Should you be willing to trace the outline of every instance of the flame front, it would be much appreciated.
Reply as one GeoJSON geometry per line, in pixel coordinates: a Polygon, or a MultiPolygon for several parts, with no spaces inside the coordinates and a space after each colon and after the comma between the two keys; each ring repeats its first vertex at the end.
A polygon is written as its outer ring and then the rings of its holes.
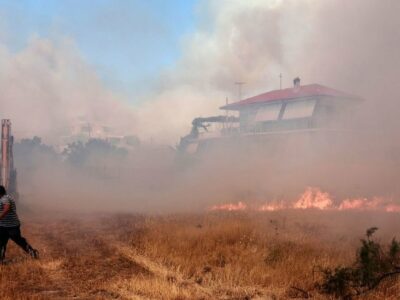
{"type": "Polygon", "coordinates": [[[336,204],[334,203],[333,199],[329,193],[321,191],[321,188],[311,187],[307,187],[303,194],[294,202],[275,201],[269,202],[257,207],[251,207],[242,202],[217,205],[212,206],[209,210],[216,211],[241,211],[245,210],[268,211],[275,211],[287,209],[306,209],[329,210],[345,211],[349,210],[368,211],[400,212],[400,205],[393,202],[393,199],[381,197],[363,198],[352,198],[346,199],[336,204]]]}
{"type": "Polygon", "coordinates": [[[266,203],[257,209],[260,211],[273,211],[285,209],[289,208],[282,203],[274,202],[276,203],[266,203]]]}
{"type": "Polygon", "coordinates": [[[333,202],[329,194],[321,191],[319,188],[307,187],[307,188],[304,193],[300,196],[299,200],[294,203],[292,208],[297,209],[306,209],[310,208],[323,209],[328,209],[332,207],[333,206],[333,202]]]}
{"type": "Polygon", "coordinates": [[[215,211],[219,211],[217,210],[224,211],[234,211],[245,210],[247,209],[247,205],[242,202],[238,202],[237,204],[233,204],[231,203],[219,205],[215,205],[210,208],[210,210],[215,211]]]}
{"type": "Polygon", "coordinates": [[[382,210],[388,212],[400,212],[400,205],[393,203],[393,199],[387,199],[380,197],[374,197],[371,199],[364,198],[352,199],[346,199],[339,205],[338,209],[341,210],[382,210]]]}

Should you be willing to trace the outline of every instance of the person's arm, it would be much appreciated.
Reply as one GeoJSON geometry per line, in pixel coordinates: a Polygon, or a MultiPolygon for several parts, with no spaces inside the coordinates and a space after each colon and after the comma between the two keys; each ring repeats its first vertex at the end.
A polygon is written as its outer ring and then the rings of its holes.
{"type": "Polygon", "coordinates": [[[10,205],[9,201],[2,201],[3,206],[2,204],[3,209],[1,213],[0,214],[0,219],[1,219],[5,216],[6,216],[10,209],[10,205]]]}

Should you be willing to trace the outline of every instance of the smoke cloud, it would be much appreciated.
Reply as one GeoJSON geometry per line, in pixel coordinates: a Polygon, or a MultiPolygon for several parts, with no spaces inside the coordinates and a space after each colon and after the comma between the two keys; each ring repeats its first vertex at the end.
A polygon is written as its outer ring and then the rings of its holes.
{"type": "Polygon", "coordinates": [[[33,37],[24,49],[15,53],[10,52],[5,46],[0,45],[0,87],[2,91],[1,100],[1,117],[13,119],[14,131],[17,138],[39,136],[52,143],[60,143],[60,136],[70,135],[70,128],[79,121],[92,122],[99,122],[105,125],[111,125],[120,131],[129,132],[133,127],[134,122],[132,110],[123,100],[105,87],[96,74],[81,58],[72,41],[66,39],[55,41],[37,37],[33,37]]]}
{"type": "Polygon", "coordinates": [[[327,138],[317,143],[306,145],[300,141],[287,141],[283,147],[267,154],[260,150],[239,150],[241,145],[236,143],[229,148],[232,156],[224,149],[207,157],[199,172],[185,178],[189,182],[197,182],[191,187],[198,192],[205,191],[198,182],[207,182],[207,189],[214,198],[242,198],[244,194],[253,199],[267,195],[293,196],[303,187],[315,184],[344,197],[351,195],[399,194],[396,182],[400,160],[398,135],[400,106],[397,80],[400,68],[400,54],[397,50],[400,45],[399,19],[396,14],[400,7],[400,3],[388,0],[350,1],[290,1],[205,1],[199,9],[199,19],[198,30],[184,40],[183,56],[175,68],[164,74],[160,84],[162,93],[146,104],[148,111],[152,112],[155,120],[171,116],[174,127],[162,126],[151,127],[151,134],[168,138],[177,134],[183,135],[185,125],[189,131],[190,120],[195,117],[218,113],[216,108],[224,104],[226,96],[232,101],[237,101],[238,95],[234,82],[241,81],[246,83],[243,87],[243,97],[279,88],[279,73],[283,74],[283,87],[292,86],[291,79],[300,75],[303,84],[318,83],[361,96],[364,100],[348,125],[359,133],[350,134],[338,144],[327,138]],[[176,114],[163,114],[172,109],[176,114]]]}
{"type": "MultiPolygon", "coordinates": [[[[353,128],[364,134],[355,142],[351,134],[338,145],[324,138],[315,144],[290,140],[266,154],[256,145],[250,149],[240,141],[227,149],[216,149],[203,158],[201,164],[180,169],[173,162],[173,156],[168,152],[150,151],[146,148],[132,154],[125,166],[132,166],[131,170],[121,171],[117,181],[100,181],[89,179],[81,192],[95,203],[101,200],[105,207],[114,207],[109,200],[136,208],[170,208],[192,209],[217,202],[236,200],[293,197],[307,186],[318,186],[333,194],[364,196],[400,194],[396,181],[400,164],[400,146],[398,136],[400,105],[397,79],[400,74],[400,20],[397,15],[400,8],[400,2],[392,0],[302,0],[280,0],[216,1],[208,0],[199,3],[197,29],[182,40],[182,57],[169,69],[160,71],[157,82],[139,104],[133,107],[127,105],[124,98],[107,89],[90,66],[83,61],[70,40],[53,41],[34,37],[25,49],[13,54],[4,46],[0,48],[1,117],[12,117],[17,135],[25,136],[39,135],[50,139],[65,134],[65,129],[75,120],[81,117],[88,121],[109,124],[124,133],[136,134],[143,140],[151,139],[156,143],[174,145],[190,130],[191,121],[194,117],[220,114],[218,107],[224,104],[227,97],[230,102],[238,100],[238,92],[234,82],[244,82],[243,97],[279,88],[279,74],[283,74],[284,87],[291,86],[291,79],[300,75],[303,84],[318,83],[361,96],[365,99],[352,121],[353,128]]],[[[63,183],[72,186],[88,177],[65,171],[51,179],[54,194],[70,194],[63,183]]],[[[46,173],[42,168],[40,176],[35,177],[35,187],[45,183],[46,173]]]]}
{"type": "MultiPolygon", "coordinates": [[[[199,10],[200,18],[197,31],[185,38],[183,45],[183,55],[175,68],[163,74],[160,85],[162,92],[146,104],[146,111],[151,111],[156,119],[165,117],[164,112],[172,110],[171,121],[176,125],[172,127],[152,126],[152,134],[170,137],[182,135],[193,117],[217,113],[217,107],[225,104],[225,96],[232,102],[238,99],[237,87],[233,83],[239,81],[245,82],[243,89],[243,97],[252,96],[265,91],[279,88],[279,74],[282,73],[284,87],[291,86],[292,77],[300,76],[304,84],[319,83],[359,95],[367,100],[369,107],[368,124],[382,125],[382,116],[391,117],[393,122],[399,112],[397,84],[400,64],[400,55],[397,50],[400,44],[399,21],[396,13],[400,7],[400,3],[391,0],[321,1],[306,0],[302,1],[204,1],[199,10]]],[[[393,128],[395,124],[391,123],[387,128],[393,128]]],[[[148,114],[144,114],[144,118],[148,120],[148,114]]]]}
{"type": "MultiPolygon", "coordinates": [[[[107,88],[101,81],[92,67],[85,63],[72,41],[68,39],[50,40],[33,36],[24,49],[15,54],[2,45],[0,49],[0,83],[3,93],[1,98],[2,116],[13,118],[16,130],[23,136],[39,135],[44,138],[60,136],[78,119],[109,125],[126,134],[135,134],[146,140],[151,138],[161,143],[175,144],[190,128],[190,122],[194,117],[220,113],[217,108],[225,103],[227,97],[230,102],[238,100],[238,90],[234,83],[240,81],[245,82],[242,93],[245,97],[279,87],[279,74],[283,74],[283,86],[290,86],[292,78],[300,76],[303,83],[320,83],[362,96],[371,102],[373,115],[369,117],[370,122],[382,123],[378,118],[387,112],[394,120],[399,110],[396,98],[398,94],[396,89],[400,59],[397,49],[400,42],[396,12],[400,4],[393,0],[317,1],[313,0],[293,1],[271,1],[201,1],[197,8],[197,29],[182,39],[182,57],[169,69],[161,70],[155,84],[149,88],[147,96],[142,96],[137,106],[131,108],[124,97],[107,88]],[[26,115],[31,115],[30,122],[26,122],[26,115]]],[[[396,123],[385,122],[390,130],[396,123]]]]}

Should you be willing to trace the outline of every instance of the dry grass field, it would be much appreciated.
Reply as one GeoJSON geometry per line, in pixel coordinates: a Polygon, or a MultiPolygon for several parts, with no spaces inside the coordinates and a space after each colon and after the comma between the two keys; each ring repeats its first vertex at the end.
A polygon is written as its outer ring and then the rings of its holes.
{"type": "MultiPolygon", "coordinates": [[[[41,259],[37,261],[29,260],[21,250],[11,243],[7,254],[8,264],[0,266],[0,299],[303,299],[305,294],[291,287],[297,287],[309,292],[308,296],[314,299],[330,299],[315,290],[315,283],[322,277],[317,268],[350,264],[354,261],[357,248],[366,228],[373,226],[380,227],[375,237],[384,244],[396,235],[400,237],[400,214],[390,214],[305,211],[282,211],[258,213],[216,213],[146,216],[124,214],[114,215],[64,215],[54,214],[36,215],[28,214],[22,215],[24,234],[32,244],[40,250],[41,259]]],[[[377,289],[361,297],[363,299],[400,299],[400,281],[394,278],[382,282],[377,289]]]]}

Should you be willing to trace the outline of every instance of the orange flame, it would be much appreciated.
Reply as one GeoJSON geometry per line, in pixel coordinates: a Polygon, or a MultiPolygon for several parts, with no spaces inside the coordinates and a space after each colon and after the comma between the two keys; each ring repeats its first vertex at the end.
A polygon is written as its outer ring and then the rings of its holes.
{"type": "Polygon", "coordinates": [[[400,205],[395,204],[392,199],[387,199],[380,197],[374,197],[371,199],[364,198],[348,199],[344,200],[338,207],[339,210],[381,210],[388,212],[400,212],[400,205]]]}
{"type": "Polygon", "coordinates": [[[261,211],[273,211],[286,209],[289,208],[282,203],[265,203],[265,204],[261,206],[258,210],[261,211]]]}
{"type": "Polygon", "coordinates": [[[215,205],[210,208],[210,210],[215,211],[232,211],[245,210],[247,209],[247,205],[242,202],[238,202],[237,204],[233,204],[231,203],[219,205],[215,205]]]}
{"type": "Polygon", "coordinates": [[[282,201],[278,201],[268,202],[258,207],[250,207],[246,204],[242,202],[217,205],[212,206],[209,210],[216,211],[240,211],[253,209],[259,211],[274,211],[288,209],[304,209],[333,210],[345,211],[346,210],[373,211],[396,212],[400,212],[400,204],[396,204],[393,200],[381,197],[365,198],[354,198],[346,199],[335,205],[330,194],[326,192],[322,192],[321,189],[314,187],[307,187],[303,194],[302,193],[297,201],[287,203],[282,201]]]}
{"type": "Polygon", "coordinates": [[[324,210],[322,209],[328,209],[332,207],[333,203],[329,194],[321,191],[319,188],[307,187],[304,193],[300,196],[299,200],[294,203],[293,208],[296,209],[307,209],[312,208],[324,210]]]}

